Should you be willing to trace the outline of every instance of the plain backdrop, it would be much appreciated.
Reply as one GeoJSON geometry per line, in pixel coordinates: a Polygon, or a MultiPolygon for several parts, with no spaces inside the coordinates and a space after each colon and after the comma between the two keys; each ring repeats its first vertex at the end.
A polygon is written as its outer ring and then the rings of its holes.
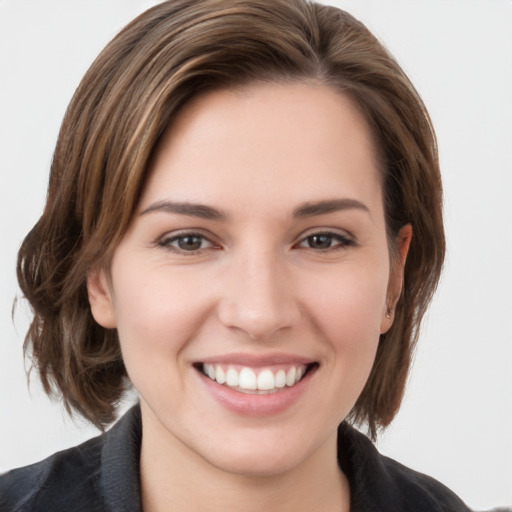
{"type": "MultiPolygon", "coordinates": [[[[443,279],[423,328],[403,406],[394,423],[378,440],[381,451],[411,467],[431,475],[445,483],[476,509],[512,504],[512,29],[512,3],[508,0],[340,0],[331,2],[361,19],[392,51],[422,95],[437,130],[444,183],[448,255],[443,279]]],[[[21,346],[29,317],[27,305],[21,303],[11,319],[12,301],[18,293],[15,277],[15,260],[20,241],[40,215],[44,202],[51,156],[64,111],[83,73],[106,43],[135,15],[157,2],[146,0],[0,0],[0,471],[33,462],[98,433],[89,426],[68,420],[58,404],[52,404],[42,393],[35,378],[28,392],[21,346]]]]}

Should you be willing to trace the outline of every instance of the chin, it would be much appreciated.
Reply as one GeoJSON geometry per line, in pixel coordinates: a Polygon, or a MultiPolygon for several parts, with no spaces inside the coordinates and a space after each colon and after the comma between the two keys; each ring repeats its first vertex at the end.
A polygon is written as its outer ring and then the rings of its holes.
{"type": "MultiPolygon", "coordinates": [[[[213,451],[210,446],[203,451],[202,456],[210,464],[228,473],[249,477],[273,477],[287,473],[306,463],[319,448],[310,440],[295,438],[291,435],[285,437],[282,432],[269,432],[261,427],[256,434],[232,437],[228,439],[226,443],[217,443],[213,451]]],[[[319,445],[326,444],[320,441],[319,445]]]]}
{"type": "Polygon", "coordinates": [[[276,450],[262,451],[258,450],[245,453],[232,453],[222,457],[216,457],[208,461],[212,465],[225,472],[243,477],[263,478],[270,477],[275,477],[290,472],[302,462],[300,457],[295,453],[276,453],[276,450]]]}

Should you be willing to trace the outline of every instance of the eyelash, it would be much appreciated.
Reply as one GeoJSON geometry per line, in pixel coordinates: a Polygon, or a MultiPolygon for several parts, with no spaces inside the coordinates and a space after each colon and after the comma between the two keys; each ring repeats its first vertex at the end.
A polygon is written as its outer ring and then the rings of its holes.
{"type": "MultiPolygon", "coordinates": [[[[176,253],[189,256],[197,254],[206,249],[216,249],[220,248],[205,235],[199,232],[182,232],[171,236],[165,236],[157,241],[157,245],[162,248],[176,253]],[[205,242],[209,243],[208,247],[200,247],[195,249],[189,250],[179,246],[180,241],[187,239],[199,239],[200,246],[205,242]]],[[[293,248],[303,248],[322,253],[333,251],[346,249],[349,247],[358,245],[354,240],[344,235],[330,231],[317,231],[301,238],[298,243],[294,244],[293,248]],[[326,237],[325,243],[329,245],[328,247],[317,248],[304,246],[305,243],[312,243],[314,239],[320,237],[326,237]],[[336,244],[332,245],[333,241],[336,244]]]]}
{"type": "Polygon", "coordinates": [[[306,235],[308,236],[303,237],[295,247],[301,247],[305,243],[309,241],[310,243],[314,238],[325,237],[328,239],[329,244],[336,241],[336,244],[325,248],[321,248],[305,247],[316,252],[328,252],[330,251],[347,249],[348,247],[355,246],[356,242],[352,239],[347,236],[335,232],[329,231],[319,231],[306,235]]]}
{"type": "Polygon", "coordinates": [[[192,255],[197,254],[202,250],[216,247],[214,243],[209,238],[203,234],[198,232],[183,232],[169,236],[165,236],[156,242],[158,246],[175,253],[186,255],[192,255]],[[200,239],[201,245],[205,242],[208,242],[209,247],[200,247],[191,251],[178,246],[180,240],[188,239],[187,238],[191,239],[195,238],[200,239]],[[171,245],[176,242],[177,246],[171,245]]]}

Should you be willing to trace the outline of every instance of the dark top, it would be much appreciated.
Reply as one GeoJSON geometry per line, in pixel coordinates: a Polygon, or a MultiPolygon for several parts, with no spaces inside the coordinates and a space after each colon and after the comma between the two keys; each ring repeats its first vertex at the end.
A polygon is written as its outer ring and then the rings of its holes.
{"type": "MultiPolygon", "coordinates": [[[[136,405],[109,431],[78,446],[57,453],[38,463],[10,471],[0,477],[0,512],[141,512],[139,473],[139,461],[142,432],[141,425],[140,408],[136,405]]],[[[395,461],[379,454],[371,441],[365,436],[347,424],[341,423],[338,434],[338,461],[349,482],[351,493],[351,512],[454,512],[470,511],[459,498],[436,480],[407,468],[395,461]]]]}

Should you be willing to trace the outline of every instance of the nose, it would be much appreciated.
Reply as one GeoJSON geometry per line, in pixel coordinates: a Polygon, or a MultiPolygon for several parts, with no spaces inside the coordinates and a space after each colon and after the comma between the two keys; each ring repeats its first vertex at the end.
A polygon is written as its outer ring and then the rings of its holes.
{"type": "Polygon", "coordinates": [[[218,316],[222,324],[229,328],[240,331],[252,339],[266,339],[277,333],[297,325],[300,318],[300,307],[294,292],[293,281],[285,264],[269,251],[258,251],[248,255],[242,255],[232,261],[223,278],[221,297],[218,306],[218,316]]]}

